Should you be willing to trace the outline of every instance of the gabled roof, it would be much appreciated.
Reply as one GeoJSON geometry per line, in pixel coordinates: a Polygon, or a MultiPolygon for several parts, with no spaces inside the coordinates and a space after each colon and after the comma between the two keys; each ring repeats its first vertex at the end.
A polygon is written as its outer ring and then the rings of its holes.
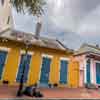
{"type": "Polygon", "coordinates": [[[45,37],[39,37],[37,40],[36,36],[29,33],[22,32],[14,30],[8,29],[6,29],[6,30],[0,33],[0,37],[7,38],[7,39],[19,41],[24,43],[25,41],[29,41],[31,44],[42,47],[47,47],[48,48],[61,50],[66,51],[66,50],[71,51],[71,50],[65,47],[59,40],[47,38],[45,37]]]}
{"type": "Polygon", "coordinates": [[[78,55],[88,53],[92,53],[100,55],[100,48],[99,47],[87,44],[84,44],[73,54],[78,55]]]}

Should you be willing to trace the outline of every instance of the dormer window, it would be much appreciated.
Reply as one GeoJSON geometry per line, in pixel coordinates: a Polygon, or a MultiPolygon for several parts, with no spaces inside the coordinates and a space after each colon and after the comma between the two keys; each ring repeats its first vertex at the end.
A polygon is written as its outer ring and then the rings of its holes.
{"type": "Polygon", "coordinates": [[[4,0],[1,0],[1,4],[4,5],[4,0]]]}

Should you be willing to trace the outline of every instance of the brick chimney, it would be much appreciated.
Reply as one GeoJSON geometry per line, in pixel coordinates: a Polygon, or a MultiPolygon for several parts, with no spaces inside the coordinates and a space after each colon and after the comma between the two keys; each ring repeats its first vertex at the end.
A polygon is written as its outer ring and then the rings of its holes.
{"type": "Polygon", "coordinates": [[[40,35],[40,33],[42,25],[42,24],[40,16],[39,19],[36,25],[36,29],[35,34],[36,39],[39,39],[40,35]]]}

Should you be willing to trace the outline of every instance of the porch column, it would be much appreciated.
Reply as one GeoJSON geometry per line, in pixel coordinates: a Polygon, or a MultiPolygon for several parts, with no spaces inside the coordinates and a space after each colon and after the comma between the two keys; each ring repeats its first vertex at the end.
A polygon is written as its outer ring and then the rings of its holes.
{"type": "Polygon", "coordinates": [[[93,59],[90,59],[90,77],[92,85],[94,82],[94,73],[93,69],[94,65],[93,67],[94,63],[93,65],[93,59]]]}
{"type": "Polygon", "coordinates": [[[96,76],[95,72],[95,68],[94,59],[91,59],[91,63],[90,70],[91,74],[90,72],[91,78],[91,83],[94,84],[95,84],[95,74],[96,76]]]}
{"type": "Polygon", "coordinates": [[[86,67],[86,63],[87,59],[85,57],[84,62],[84,83],[87,83],[86,71],[87,70],[86,67]]]}

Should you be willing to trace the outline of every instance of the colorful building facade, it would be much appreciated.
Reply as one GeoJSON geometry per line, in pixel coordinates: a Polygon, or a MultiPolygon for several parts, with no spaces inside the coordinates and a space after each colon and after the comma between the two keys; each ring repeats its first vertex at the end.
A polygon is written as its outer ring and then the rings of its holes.
{"type": "Polygon", "coordinates": [[[27,85],[36,85],[36,84],[41,87],[47,87],[51,85],[53,86],[66,87],[84,87],[86,83],[87,84],[93,84],[97,86],[99,86],[100,82],[100,56],[100,48],[98,47],[86,44],[82,45],[79,50],[74,53],[71,49],[66,48],[61,42],[57,40],[40,37],[39,39],[35,38],[33,35],[20,32],[11,30],[6,30],[0,37],[0,83],[2,84],[6,82],[10,85],[15,85],[19,84],[21,77],[23,69],[23,66],[25,66],[24,84],[27,85]],[[25,40],[30,40],[30,44],[28,48],[28,52],[26,56],[26,47],[25,40]]]}
{"type": "Polygon", "coordinates": [[[100,48],[86,44],[82,45],[78,51],[74,53],[73,51],[65,47],[61,42],[57,40],[40,37],[37,40],[36,36],[35,36],[21,32],[11,30],[13,27],[13,19],[11,13],[11,6],[9,2],[11,0],[1,0],[0,3],[0,84],[7,83],[10,85],[15,85],[19,84],[21,77],[23,69],[23,66],[25,66],[24,84],[29,85],[36,85],[36,84],[42,87],[46,87],[50,85],[52,85],[62,87],[84,87],[85,84],[93,84],[99,86],[100,82],[100,48]],[[25,41],[31,42],[29,43],[28,52],[26,55],[26,49],[27,47],[25,41]]]}
{"type": "Polygon", "coordinates": [[[79,85],[80,87],[84,87],[86,83],[87,84],[93,84],[97,86],[99,86],[100,84],[100,49],[98,45],[96,46],[89,45],[87,44],[83,44],[77,52],[75,52],[74,59],[78,61],[79,63],[79,85]]]}
{"type": "MultiPolygon", "coordinates": [[[[23,66],[25,66],[25,68],[24,83],[27,85],[33,85],[37,84],[38,86],[45,87],[49,85],[56,85],[60,87],[64,87],[62,86],[69,87],[77,87],[78,83],[77,75],[78,76],[77,71],[73,78],[73,76],[74,72],[72,66],[73,68],[73,62],[71,62],[70,56],[72,56],[73,52],[73,51],[69,49],[64,47],[58,40],[56,40],[45,38],[41,38],[41,37],[37,40],[35,37],[35,36],[24,33],[23,34],[16,31],[10,31],[10,30],[6,32],[0,38],[0,76],[1,84],[5,83],[5,82],[9,84],[10,85],[15,85],[19,84],[21,77],[23,69],[23,66]],[[24,42],[25,38],[26,39],[30,40],[30,44],[28,48],[28,52],[26,56],[25,50],[26,52],[26,46],[24,42]],[[77,80],[73,81],[76,77],[77,80]],[[17,39],[16,37],[17,35],[17,39]],[[72,73],[73,71],[73,74],[72,73]]],[[[78,63],[76,62],[74,62],[74,66],[76,65],[77,68],[78,63]]]]}
{"type": "Polygon", "coordinates": [[[78,79],[79,75],[78,74],[77,75],[78,71],[74,71],[73,65],[77,67],[78,67],[78,63],[76,62],[72,62],[70,58],[72,56],[73,52],[73,51],[65,47],[62,43],[57,40],[45,38],[38,37],[40,38],[38,39],[34,36],[30,34],[28,34],[21,32],[10,30],[13,29],[14,22],[11,13],[11,6],[9,0],[1,0],[0,5],[0,82],[1,84],[6,83],[7,83],[10,85],[15,85],[19,84],[23,69],[23,67],[24,65],[26,69],[25,72],[24,84],[29,85],[39,84],[39,86],[48,86],[48,84],[61,86],[72,87],[77,87],[78,83],[78,79]],[[28,49],[28,53],[26,56],[26,45],[24,42],[28,40],[30,40],[30,45],[28,49]],[[73,74],[74,72],[74,78],[73,76],[72,72],[73,74]]]}

